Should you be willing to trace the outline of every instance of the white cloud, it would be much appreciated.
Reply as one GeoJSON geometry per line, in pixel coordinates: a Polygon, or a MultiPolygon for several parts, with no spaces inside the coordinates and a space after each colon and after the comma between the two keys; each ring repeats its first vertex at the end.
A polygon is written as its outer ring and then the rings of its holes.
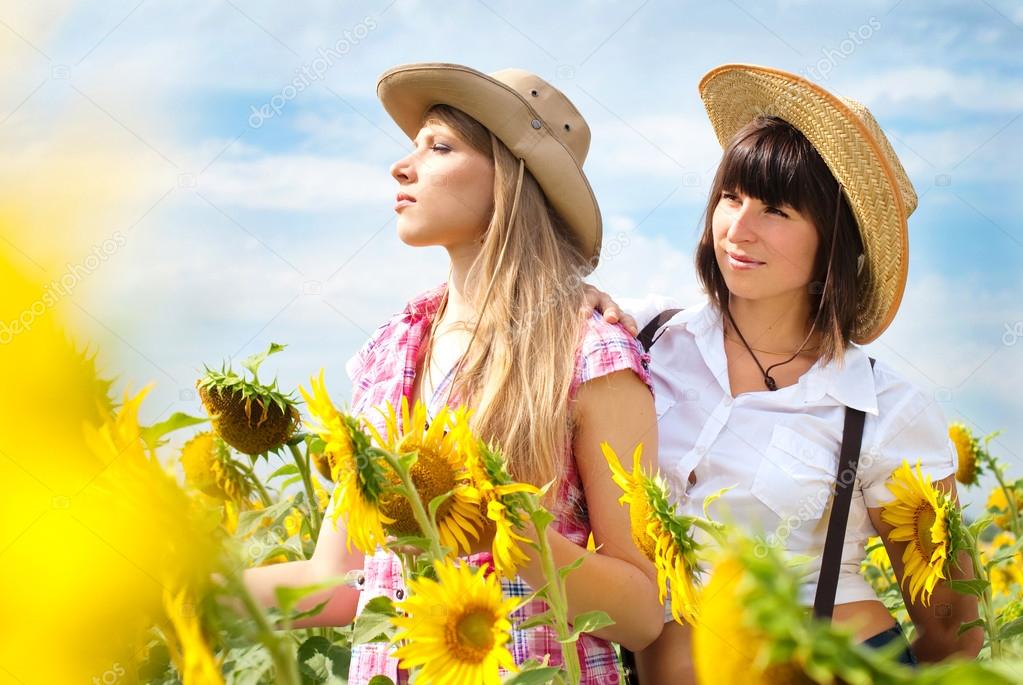
{"type": "Polygon", "coordinates": [[[254,209],[270,209],[300,211],[322,211],[346,209],[357,206],[386,206],[394,192],[394,184],[386,170],[374,165],[350,159],[321,157],[307,154],[268,154],[249,159],[231,159],[218,161],[200,176],[200,190],[216,203],[254,209]]]}
{"type": "Polygon", "coordinates": [[[1005,76],[995,77],[979,73],[955,72],[943,67],[929,66],[908,66],[902,68],[877,72],[854,82],[849,82],[847,91],[857,100],[870,104],[881,101],[888,101],[901,106],[918,106],[923,103],[946,101],[961,109],[980,112],[1002,112],[1015,113],[1023,108],[1023,81],[1005,76]]]}

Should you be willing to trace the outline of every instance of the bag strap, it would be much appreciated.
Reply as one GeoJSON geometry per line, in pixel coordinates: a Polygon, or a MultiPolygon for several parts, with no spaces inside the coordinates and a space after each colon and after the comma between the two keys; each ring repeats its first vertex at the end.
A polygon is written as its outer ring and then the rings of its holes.
{"type": "Polygon", "coordinates": [[[675,308],[662,311],[649,322],[644,327],[637,336],[637,340],[642,346],[647,353],[660,336],[658,332],[669,320],[682,310],[681,308],[675,308]]]}
{"type": "MultiPolygon", "coordinates": [[[[836,491],[828,526],[814,603],[814,614],[816,618],[830,619],[833,613],[845,536],[853,490],[861,447],[865,420],[865,412],[846,406],[843,434],[836,480],[836,491]]],[[[877,360],[870,358],[871,369],[877,360]]]]}
{"type": "MultiPolygon", "coordinates": [[[[644,326],[637,336],[637,341],[641,344],[644,351],[647,353],[662,333],[661,328],[682,309],[678,308],[663,310],[644,326]]],[[[622,646],[620,652],[625,685],[640,685],[637,668],[635,654],[622,646]]]]}

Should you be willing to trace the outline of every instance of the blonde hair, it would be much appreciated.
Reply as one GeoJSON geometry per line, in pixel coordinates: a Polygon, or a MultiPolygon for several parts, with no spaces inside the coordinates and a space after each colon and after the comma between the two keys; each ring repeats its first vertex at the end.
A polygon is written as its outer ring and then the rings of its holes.
{"type": "Polygon", "coordinates": [[[427,119],[443,123],[477,151],[492,156],[495,172],[493,213],[483,238],[482,248],[468,275],[467,294],[477,308],[477,319],[470,328],[476,332],[454,384],[453,395],[474,408],[474,427],[482,438],[498,443],[507,457],[513,477],[539,486],[555,480],[550,493],[555,496],[563,474],[566,451],[570,446],[572,430],[569,395],[573,379],[583,291],[582,276],[590,271],[589,265],[531,173],[523,167],[517,208],[513,208],[521,163],[501,141],[473,118],[449,106],[436,106],[427,113],[427,119]]]}

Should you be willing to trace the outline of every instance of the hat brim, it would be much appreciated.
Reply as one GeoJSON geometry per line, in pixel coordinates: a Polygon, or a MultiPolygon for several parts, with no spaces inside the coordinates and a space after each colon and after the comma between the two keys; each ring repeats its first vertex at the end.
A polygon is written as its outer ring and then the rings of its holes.
{"type": "Polygon", "coordinates": [[[738,130],[759,116],[776,116],[791,124],[803,134],[819,153],[837,180],[841,183],[858,224],[871,275],[860,293],[860,304],[852,340],[860,345],[871,342],[885,330],[894,318],[903,297],[908,271],[908,217],[895,172],[882,150],[878,138],[844,101],[815,84],[794,74],[757,65],[729,64],[712,69],[700,81],[699,90],[719,142],[725,149],[738,130]]]}
{"type": "Polygon", "coordinates": [[[392,68],[381,76],[377,85],[377,94],[387,112],[409,138],[413,140],[421,128],[425,113],[435,105],[447,105],[463,111],[494,133],[517,157],[522,159],[543,190],[550,204],[571,230],[583,255],[594,265],[600,254],[602,235],[601,215],[594,193],[581,167],[566,146],[558,140],[524,97],[508,86],[485,74],[464,66],[444,63],[421,63],[392,68]],[[533,121],[540,121],[541,129],[533,128],[533,121]]]}

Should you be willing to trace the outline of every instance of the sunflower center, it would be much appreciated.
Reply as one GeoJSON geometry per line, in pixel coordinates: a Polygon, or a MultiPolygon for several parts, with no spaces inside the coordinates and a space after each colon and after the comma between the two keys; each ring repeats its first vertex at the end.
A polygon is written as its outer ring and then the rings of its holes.
{"type": "Polygon", "coordinates": [[[448,645],[454,654],[460,661],[474,663],[482,662],[493,648],[495,643],[493,628],[494,618],[492,612],[478,608],[472,608],[458,616],[449,628],[448,645]]]}
{"type": "Polygon", "coordinates": [[[935,544],[932,540],[932,536],[931,531],[937,519],[937,514],[933,508],[929,506],[921,506],[917,511],[916,521],[917,545],[925,560],[929,561],[935,548],[935,544]]]}
{"type": "MultiPolygon", "coordinates": [[[[418,458],[410,471],[412,481],[425,507],[436,497],[454,489],[456,483],[454,470],[447,456],[430,447],[411,440],[404,440],[398,450],[404,453],[418,451],[418,458]]],[[[386,526],[389,532],[400,535],[417,535],[420,531],[407,498],[401,496],[387,497],[380,510],[395,522],[386,526]]],[[[437,520],[443,520],[452,504],[452,499],[448,498],[438,509],[437,520]]]]}

